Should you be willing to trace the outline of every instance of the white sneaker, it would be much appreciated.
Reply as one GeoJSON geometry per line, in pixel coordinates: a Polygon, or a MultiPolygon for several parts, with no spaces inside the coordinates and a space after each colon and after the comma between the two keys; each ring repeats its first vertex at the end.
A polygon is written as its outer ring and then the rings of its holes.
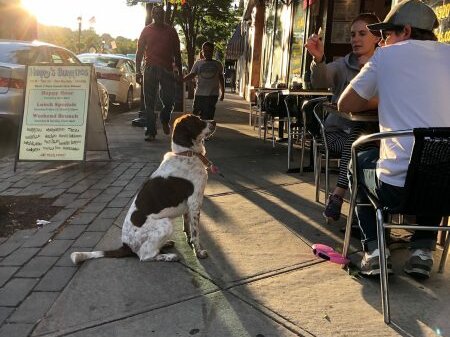
{"type": "Polygon", "coordinates": [[[404,267],[404,271],[411,276],[420,279],[425,279],[429,278],[433,267],[433,252],[429,249],[413,249],[409,258],[404,267]]]}
{"type": "MultiPolygon", "coordinates": [[[[379,249],[375,249],[374,251],[370,252],[365,252],[365,253],[361,262],[360,269],[360,273],[367,276],[375,276],[380,274],[379,255],[379,249]]],[[[392,269],[392,265],[390,257],[390,253],[389,249],[386,249],[387,265],[387,271],[389,274],[393,273],[392,269]]]]}

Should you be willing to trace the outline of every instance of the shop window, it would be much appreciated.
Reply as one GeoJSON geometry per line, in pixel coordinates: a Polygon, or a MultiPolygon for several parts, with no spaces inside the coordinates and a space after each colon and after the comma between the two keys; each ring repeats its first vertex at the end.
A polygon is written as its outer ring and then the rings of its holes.
{"type": "Polygon", "coordinates": [[[275,22],[274,40],[273,55],[272,65],[271,82],[272,86],[275,86],[278,82],[283,82],[282,69],[283,45],[283,22],[282,17],[283,5],[281,2],[277,1],[276,15],[275,22]]]}
{"type": "Polygon", "coordinates": [[[428,0],[424,0],[424,2],[433,8],[439,21],[439,27],[434,31],[437,37],[438,37],[438,41],[443,42],[449,44],[450,42],[450,1],[448,0],[434,1],[428,0]]]}
{"type": "Polygon", "coordinates": [[[291,86],[296,83],[302,83],[302,64],[304,47],[305,29],[305,11],[303,8],[303,2],[297,2],[294,7],[293,24],[291,47],[290,64],[289,85],[291,86]]]}
{"type": "Polygon", "coordinates": [[[263,68],[261,74],[262,74],[261,83],[265,86],[270,86],[270,82],[272,66],[272,58],[274,30],[275,16],[276,7],[275,6],[275,0],[266,3],[265,22],[265,31],[263,41],[263,49],[264,47],[262,64],[263,68]]]}

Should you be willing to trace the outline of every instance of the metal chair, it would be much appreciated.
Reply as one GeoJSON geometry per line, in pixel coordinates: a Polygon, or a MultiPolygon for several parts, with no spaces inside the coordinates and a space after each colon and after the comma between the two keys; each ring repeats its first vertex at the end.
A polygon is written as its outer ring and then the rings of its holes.
{"type": "Polygon", "coordinates": [[[297,169],[291,169],[290,165],[293,158],[293,146],[294,142],[298,141],[302,133],[303,129],[303,125],[300,117],[299,100],[299,96],[285,96],[284,103],[286,108],[287,116],[287,122],[286,122],[288,130],[287,129],[288,137],[288,172],[292,172],[297,169]]]}
{"type": "Polygon", "coordinates": [[[322,109],[322,105],[316,105],[313,110],[314,116],[320,128],[320,142],[316,142],[319,145],[315,151],[314,160],[316,169],[315,170],[316,199],[316,201],[319,201],[320,189],[320,180],[321,174],[322,160],[326,161],[325,162],[325,184],[324,188],[325,200],[325,205],[326,203],[330,192],[329,173],[329,166],[330,160],[340,160],[341,154],[339,153],[331,152],[328,145],[326,136],[326,132],[324,122],[326,118],[326,112],[322,109]]]}
{"type": "Polygon", "coordinates": [[[283,134],[284,127],[283,123],[287,122],[287,114],[285,106],[282,100],[282,94],[278,91],[267,93],[264,99],[263,106],[264,111],[265,111],[263,119],[264,129],[264,135],[263,139],[266,140],[267,136],[267,132],[270,127],[271,130],[272,146],[275,147],[275,123],[278,122],[278,130],[280,134],[283,134]]]}
{"type": "Polygon", "coordinates": [[[306,144],[309,140],[310,158],[310,166],[314,166],[314,157],[313,153],[315,148],[319,145],[318,141],[320,138],[320,128],[315,119],[313,113],[315,106],[324,102],[327,101],[327,97],[318,97],[304,100],[301,108],[302,116],[302,121],[303,127],[300,142],[301,140],[301,147],[300,170],[300,175],[302,175],[304,171],[304,159],[306,147],[306,144]],[[316,142],[316,146],[314,146],[314,142],[316,142]]]}
{"type": "Polygon", "coordinates": [[[256,120],[258,117],[259,112],[258,99],[257,95],[255,95],[255,100],[252,100],[251,98],[249,105],[249,126],[253,126],[255,129],[256,120]]]}
{"type": "MultiPolygon", "coordinates": [[[[375,196],[368,193],[370,204],[359,204],[357,206],[374,207],[376,211],[376,216],[378,240],[378,246],[380,253],[380,274],[382,302],[382,309],[385,323],[390,324],[390,314],[385,232],[386,228],[398,228],[410,230],[419,230],[450,231],[450,227],[435,226],[431,227],[415,225],[393,224],[388,221],[391,214],[430,215],[448,217],[450,213],[450,204],[447,199],[450,194],[450,128],[419,128],[411,130],[377,133],[361,137],[352,145],[352,170],[353,176],[352,193],[349,214],[347,220],[343,251],[343,256],[347,256],[351,232],[351,226],[358,189],[366,187],[359,184],[357,174],[358,170],[357,151],[361,145],[378,140],[395,137],[414,136],[415,141],[408,169],[405,183],[406,197],[401,206],[395,209],[386,208],[375,196]]],[[[446,260],[449,247],[449,236],[448,233],[440,263],[439,271],[442,272],[446,260]]]]}
{"type": "Polygon", "coordinates": [[[254,130],[257,126],[258,128],[258,134],[260,139],[261,137],[261,128],[263,125],[263,117],[265,112],[263,108],[264,93],[263,93],[256,91],[255,94],[255,99],[250,101],[250,105],[249,124],[251,127],[253,124],[253,128],[254,130]]]}

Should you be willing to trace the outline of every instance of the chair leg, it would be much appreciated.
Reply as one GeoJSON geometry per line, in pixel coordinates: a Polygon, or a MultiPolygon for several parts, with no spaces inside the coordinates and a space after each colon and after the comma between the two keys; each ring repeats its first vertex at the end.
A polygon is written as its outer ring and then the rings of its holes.
{"type": "Polygon", "coordinates": [[[272,145],[274,149],[275,147],[275,129],[274,131],[275,120],[272,116],[271,118],[272,130],[272,145]]]}
{"type": "Polygon", "coordinates": [[[380,209],[376,209],[376,214],[378,241],[379,255],[380,275],[380,279],[382,302],[382,309],[385,323],[388,324],[390,323],[390,311],[389,300],[388,277],[387,267],[386,244],[385,231],[383,223],[384,223],[383,213],[380,209]]]}
{"type": "Polygon", "coordinates": [[[258,113],[258,126],[257,124],[258,129],[258,133],[260,140],[262,137],[262,129],[265,128],[265,122],[266,118],[265,117],[265,113],[263,111],[259,110],[258,113]]]}
{"type": "Polygon", "coordinates": [[[267,136],[267,132],[268,126],[267,127],[268,119],[267,121],[267,116],[265,113],[263,121],[264,130],[263,135],[263,140],[266,141],[267,136]]]}
{"type": "Polygon", "coordinates": [[[312,148],[313,154],[312,160],[313,158],[314,181],[315,185],[315,201],[317,202],[319,201],[320,189],[319,185],[320,186],[318,174],[318,165],[319,167],[318,158],[318,146],[315,140],[313,140],[313,144],[312,148]]]}
{"type": "Polygon", "coordinates": [[[319,202],[320,198],[320,192],[321,178],[321,174],[322,160],[320,152],[317,149],[316,154],[316,164],[317,162],[316,169],[316,202],[319,202]]]}
{"type": "Polygon", "coordinates": [[[326,205],[330,191],[329,186],[329,154],[327,149],[325,149],[325,189],[324,187],[325,200],[324,202],[326,205]]]}
{"type": "Polygon", "coordinates": [[[303,175],[304,157],[305,149],[305,145],[306,131],[304,126],[302,127],[301,140],[301,148],[300,165],[300,175],[303,175]]]}
{"type": "Polygon", "coordinates": [[[352,220],[354,215],[356,204],[356,198],[358,191],[358,185],[353,183],[351,197],[350,201],[349,212],[347,219],[345,234],[343,245],[343,256],[347,257],[351,238],[352,220]]]}
{"type": "Polygon", "coordinates": [[[291,125],[290,120],[288,120],[288,127],[287,125],[288,133],[288,153],[287,166],[289,171],[290,169],[290,163],[292,159],[292,149],[293,151],[292,144],[292,133],[293,131],[291,125]]]}
{"type": "MultiPolygon", "coordinates": [[[[439,266],[438,271],[439,273],[443,273],[444,268],[446,263],[447,258],[450,244],[450,236],[449,232],[443,232],[441,233],[445,233],[445,242],[443,252],[441,257],[439,266]]],[[[443,226],[448,226],[448,217],[445,217],[443,220],[443,226]]]]}

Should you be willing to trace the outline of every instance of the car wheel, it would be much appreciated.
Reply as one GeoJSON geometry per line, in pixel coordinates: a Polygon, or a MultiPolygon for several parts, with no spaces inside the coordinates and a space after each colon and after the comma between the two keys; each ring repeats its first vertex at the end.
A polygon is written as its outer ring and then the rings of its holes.
{"type": "Polygon", "coordinates": [[[107,120],[109,111],[109,96],[106,90],[102,90],[101,93],[101,97],[100,97],[102,113],[103,120],[107,120]]]}
{"type": "Polygon", "coordinates": [[[127,96],[126,101],[123,105],[124,110],[126,111],[130,111],[133,107],[133,89],[134,88],[130,87],[127,93],[127,96]]]}

